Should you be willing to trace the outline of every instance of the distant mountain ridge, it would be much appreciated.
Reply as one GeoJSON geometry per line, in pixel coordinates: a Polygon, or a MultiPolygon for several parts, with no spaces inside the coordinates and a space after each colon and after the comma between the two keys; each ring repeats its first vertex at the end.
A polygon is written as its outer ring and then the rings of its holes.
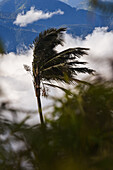
{"type": "Polygon", "coordinates": [[[94,28],[95,27],[108,26],[109,24],[108,18],[104,17],[103,16],[94,14],[85,10],[78,10],[60,1],[56,0],[5,0],[1,2],[0,3],[0,37],[4,40],[7,52],[8,51],[16,51],[17,48],[20,47],[24,44],[27,46],[32,43],[34,39],[38,34],[41,31],[50,27],[59,27],[64,26],[68,28],[68,33],[70,33],[74,35],[83,36],[84,36],[91,32],[94,28]],[[22,13],[23,10],[25,13],[30,10],[31,6],[34,6],[36,10],[41,10],[45,12],[53,12],[59,10],[59,9],[65,13],[62,15],[55,15],[45,20],[40,20],[27,25],[27,27],[20,27],[13,24],[16,18],[18,13],[22,13]]]}
{"type": "Polygon", "coordinates": [[[71,8],[70,6],[60,1],[56,0],[5,0],[1,2],[0,5],[0,11],[4,12],[5,13],[14,13],[12,14],[16,13],[16,14],[23,11],[24,10],[25,12],[29,10],[32,7],[30,6],[34,6],[38,9],[43,10],[54,10],[60,7],[60,8],[67,9],[71,8]]]}

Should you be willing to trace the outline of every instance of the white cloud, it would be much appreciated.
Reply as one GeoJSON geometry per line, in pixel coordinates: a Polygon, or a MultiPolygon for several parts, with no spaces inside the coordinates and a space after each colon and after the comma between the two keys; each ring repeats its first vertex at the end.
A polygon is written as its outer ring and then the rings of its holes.
{"type": "Polygon", "coordinates": [[[113,42],[113,31],[109,31],[108,33],[108,29],[107,27],[103,27],[101,28],[95,28],[95,29],[92,34],[87,35],[84,40],[81,38],[80,37],[74,38],[70,35],[66,34],[65,37],[65,43],[64,47],[59,46],[59,47],[56,48],[61,51],[63,49],[74,47],[85,47],[90,48],[89,55],[82,58],[83,60],[87,60],[89,62],[89,66],[97,71],[97,73],[101,74],[104,77],[108,79],[111,78],[112,74],[111,75],[110,60],[111,58],[113,61],[113,50],[112,46],[113,42]]]}
{"type": "MultiPolygon", "coordinates": [[[[32,51],[30,50],[25,54],[20,54],[16,55],[15,53],[11,53],[7,54],[0,58],[0,81],[4,92],[9,100],[13,101],[15,104],[18,103],[18,105],[20,108],[24,106],[22,102],[25,100],[23,97],[23,101],[21,99],[24,93],[24,97],[29,91],[31,94],[31,90],[32,80],[30,75],[28,75],[24,69],[23,65],[24,63],[30,65],[31,67],[32,61],[32,51]]],[[[31,106],[32,104],[34,102],[31,102],[31,106]]],[[[29,105],[28,106],[29,108],[29,105]]]]}
{"type": "Polygon", "coordinates": [[[41,19],[46,19],[50,18],[54,15],[61,14],[59,15],[63,15],[65,13],[59,9],[59,10],[52,12],[46,12],[46,13],[41,10],[38,10],[34,8],[36,7],[31,7],[30,11],[27,11],[25,15],[24,12],[18,14],[16,20],[15,19],[14,24],[21,26],[19,27],[23,27],[28,26],[26,25],[32,23],[41,19]]]}
{"type": "MultiPolygon", "coordinates": [[[[28,50],[22,54],[16,54],[12,52],[8,54],[4,55],[0,57],[0,88],[1,86],[4,93],[4,96],[0,96],[0,101],[9,101],[11,102],[10,106],[15,108],[29,110],[36,110],[38,109],[37,104],[37,102],[34,89],[32,76],[28,73],[25,71],[23,64],[28,65],[32,68],[33,52],[32,50],[28,50]]],[[[42,98],[42,104],[43,108],[44,108],[49,105],[51,105],[52,101],[45,98],[42,98]]],[[[30,121],[30,122],[37,123],[39,120],[39,116],[37,112],[30,121]]],[[[53,93],[54,93],[54,89],[51,89],[49,92],[50,94],[53,93]]],[[[23,117],[23,115],[19,113],[21,120],[23,117]]],[[[49,108],[45,110],[44,113],[48,111],[49,108]]],[[[59,89],[55,89],[56,93],[58,90],[59,89]]],[[[9,116],[7,115],[7,117],[11,117],[9,116]]]]}

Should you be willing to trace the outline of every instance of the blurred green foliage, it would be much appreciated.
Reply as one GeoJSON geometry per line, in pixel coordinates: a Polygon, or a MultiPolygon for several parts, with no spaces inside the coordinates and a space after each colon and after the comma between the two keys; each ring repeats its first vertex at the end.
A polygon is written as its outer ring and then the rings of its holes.
{"type": "Polygon", "coordinates": [[[3,116],[0,117],[0,169],[3,170],[54,170],[112,170],[113,168],[113,87],[112,83],[94,83],[93,85],[89,85],[81,84],[76,87],[73,93],[67,93],[60,99],[54,99],[54,109],[51,113],[51,119],[46,119],[46,125],[41,125],[39,124],[34,126],[30,126],[25,123],[28,118],[19,123],[10,121],[3,118],[3,116]]]}
{"type": "Polygon", "coordinates": [[[0,54],[1,54],[5,53],[3,43],[0,39],[0,54]]]}
{"type": "Polygon", "coordinates": [[[99,9],[100,11],[105,13],[108,14],[112,15],[113,11],[113,2],[112,1],[104,0],[89,0],[89,5],[94,9],[99,9]]]}

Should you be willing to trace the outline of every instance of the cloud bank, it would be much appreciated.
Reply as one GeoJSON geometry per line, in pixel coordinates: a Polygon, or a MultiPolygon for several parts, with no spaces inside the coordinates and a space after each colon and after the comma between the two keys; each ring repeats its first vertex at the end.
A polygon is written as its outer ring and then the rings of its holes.
{"type": "MultiPolygon", "coordinates": [[[[0,96],[0,101],[10,101],[10,106],[14,108],[20,109],[31,110],[36,110],[38,109],[37,104],[37,102],[34,89],[33,80],[32,76],[24,69],[24,64],[29,66],[32,67],[33,53],[33,52],[31,49],[27,51],[20,54],[16,54],[12,52],[9,53],[0,57],[0,88],[2,88],[3,92],[3,96],[0,96]]],[[[44,109],[47,106],[52,104],[52,102],[50,99],[49,102],[46,98],[42,98],[42,105],[44,109]]],[[[35,113],[30,121],[30,123],[38,123],[39,119],[39,115],[35,113]]],[[[19,113],[19,117],[20,119],[24,118],[25,115],[19,113]]],[[[55,90],[51,89],[50,93],[54,93],[54,91],[55,90]]],[[[10,119],[10,115],[7,115],[7,119],[9,117],[10,119]]],[[[57,92],[58,88],[57,90],[56,88],[56,94],[57,92]]],[[[46,108],[46,112],[48,111],[46,108]]]]}
{"type": "MultiPolygon", "coordinates": [[[[14,107],[28,109],[33,109],[33,110],[37,109],[36,99],[31,75],[27,73],[24,69],[23,64],[26,64],[30,66],[32,65],[32,58],[33,54],[32,50],[28,50],[26,53],[22,54],[17,54],[11,53],[7,54],[0,58],[0,82],[2,87],[5,94],[4,99],[6,96],[6,99],[12,101],[12,104],[14,107]]],[[[58,52],[71,47],[86,47],[90,48],[89,55],[87,56],[83,56],[82,58],[83,62],[84,60],[89,62],[88,66],[93,69],[94,69],[101,75],[107,79],[110,79],[112,75],[109,60],[112,59],[113,61],[113,50],[112,46],[113,42],[113,31],[108,32],[108,28],[104,28],[95,28],[95,29],[92,34],[87,35],[84,40],[82,38],[78,37],[74,38],[70,35],[69,34],[65,34],[65,43],[63,47],[62,46],[58,46],[57,48],[58,52]]],[[[49,92],[53,94],[58,95],[62,92],[57,89],[51,89],[51,87],[49,92]]],[[[44,108],[46,105],[51,104],[49,100],[47,99],[42,98],[42,103],[44,108]]],[[[84,76],[79,75],[79,78],[84,78],[84,76]]],[[[35,118],[37,121],[37,114],[35,118]]],[[[34,118],[33,121],[35,122],[34,118]]]]}
{"type": "Polygon", "coordinates": [[[97,27],[99,28],[95,28],[92,34],[87,35],[84,40],[80,37],[73,38],[71,35],[65,34],[65,42],[64,47],[59,46],[56,48],[60,51],[62,51],[62,49],[65,49],[73,47],[85,47],[90,48],[88,56],[85,56],[81,59],[88,61],[89,65],[88,63],[89,67],[90,67],[96,70],[97,74],[98,73],[107,79],[113,78],[111,73],[110,62],[112,59],[113,61],[113,50],[112,46],[113,42],[113,31],[108,31],[108,27],[101,27],[103,28],[97,27]]]}
{"type": "Polygon", "coordinates": [[[26,24],[30,24],[34,22],[42,19],[46,19],[50,18],[54,15],[58,15],[58,14],[62,15],[65,13],[59,9],[59,10],[52,12],[46,12],[46,13],[41,10],[38,10],[34,8],[36,7],[31,7],[30,11],[27,11],[25,15],[24,12],[18,14],[16,20],[12,23],[18,25],[21,27],[24,27],[28,25],[26,24]]]}

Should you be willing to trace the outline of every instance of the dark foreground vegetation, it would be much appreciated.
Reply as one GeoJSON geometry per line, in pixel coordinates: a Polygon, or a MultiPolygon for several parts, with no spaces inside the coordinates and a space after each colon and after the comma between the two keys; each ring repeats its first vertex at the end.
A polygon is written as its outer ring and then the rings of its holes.
{"type": "MultiPolygon", "coordinates": [[[[62,98],[58,99],[54,99],[54,110],[50,113],[51,119],[45,118],[45,125],[40,125],[30,126],[25,123],[28,118],[19,123],[16,121],[10,121],[6,119],[5,112],[9,108],[5,104],[1,103],[0,112],[1,110],[0,119],[0,169],[3,170],[69,170],[112,170],[113,166],[113,84],[109,82],[97,82],[92,85],[79,84],[75,89],[72,94],[69,90],[62,98]]],[[[19,111],[9,110],[9,112],[16,115],[19,111]]]]}

